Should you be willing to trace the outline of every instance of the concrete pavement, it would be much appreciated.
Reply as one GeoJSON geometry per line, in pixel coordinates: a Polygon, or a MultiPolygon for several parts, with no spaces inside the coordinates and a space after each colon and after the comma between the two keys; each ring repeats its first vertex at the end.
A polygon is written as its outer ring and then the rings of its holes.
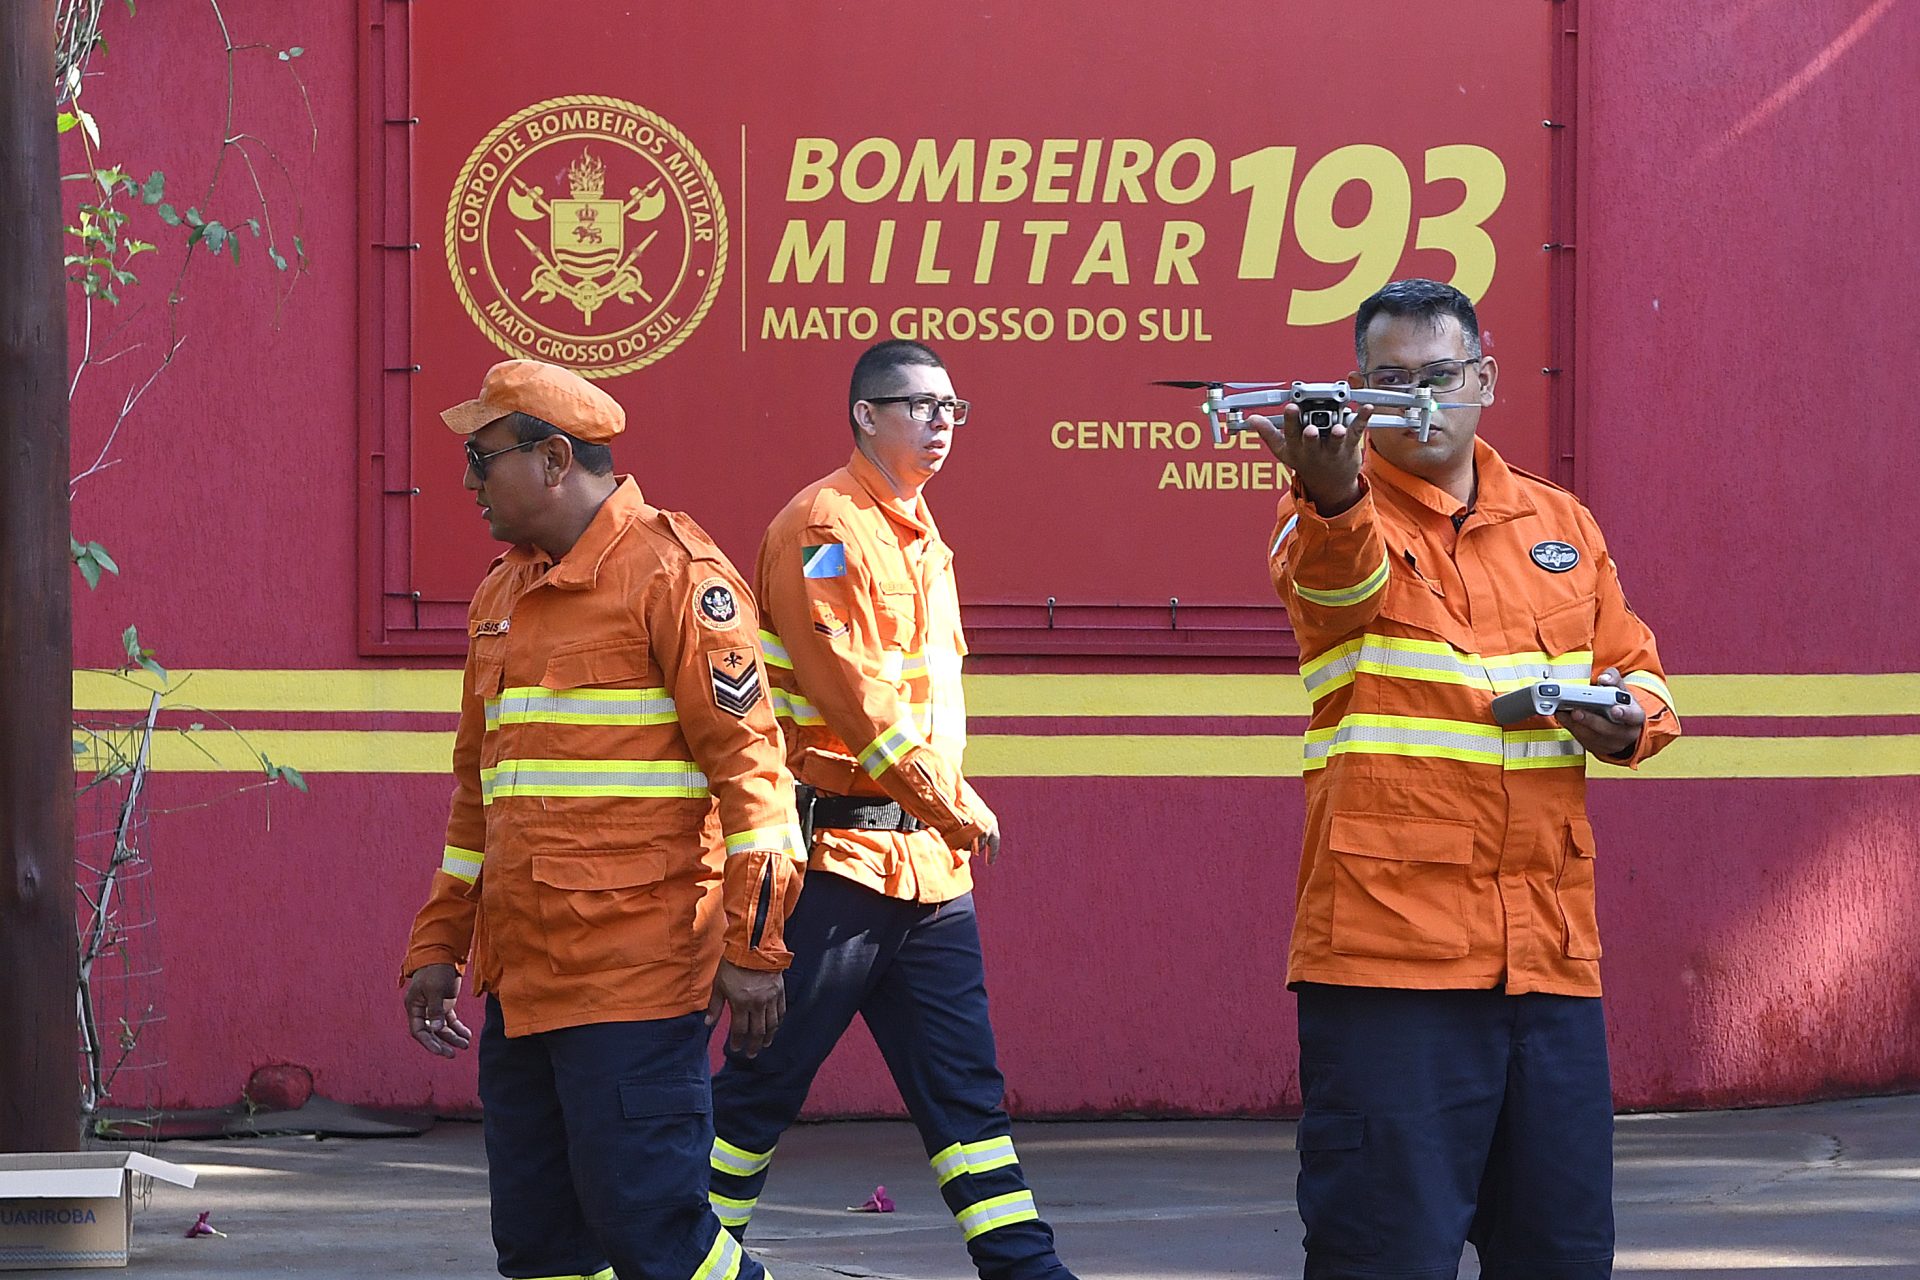
{"type": "MultiPolygon", "coordinates": [[[[1622,1117],[1618,1129],[1619,1275],[1654,1280],[1920,1280],[1920,1096],[1751,1111],[1622,1117]]],[[[360,1140],[263,1139],[164,1144],[156,1154],[200,1171],[196,1189],[159,1186],[135,1220],[133,1275],[142,1280],[200,1280],[218,1277],[483,1277],[494,1276],[479,1126],[444,1122],[418,1139],[360,1140]],[[228,1237],[184,1239],[182,1233],[202,1209],[228,1237]]],[[[1211,1280],[1300,1276],[1300,1229],[1291,1194],[1294,1126],[1284,1121],[1023,1123],[1015,1134],[1044,1215],[1054,1224],[1063,1258],[1084,1280],[1211,1280]]],[[[882,1277],[892,1280],[967,1280],[973,1273],[910,1127],[891,1121],[799,1126],[783,1142],[750,1242],[780,1280],[882,1277]],[[890,1216],[848,1213],[882,1182],[899,1206],[890,1216]]],[[[1461,1275],[1478,1276],[1470,1251],[1461,1275]]]]}

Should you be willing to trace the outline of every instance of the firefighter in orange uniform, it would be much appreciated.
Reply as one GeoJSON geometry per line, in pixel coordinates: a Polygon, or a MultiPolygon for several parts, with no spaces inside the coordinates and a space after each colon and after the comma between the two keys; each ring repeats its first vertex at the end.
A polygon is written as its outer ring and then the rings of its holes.
{"type": "Polygon", "coordinates": [[[857,448],[846,466],[801,491],[776,518],[760,546],[755,583],[767,616],[761,640],[812,840],[809,885],[788,927],[790,1020],[757,1058],[732,1050],[716,1080],[711,1199],[726,1226],[744,1235],[778,1141],[800,1110],[814,1075],[857,1012],[868,1026],[923,1137],[930,1163],[980,1275],[988,1280],[1070,1280],[1018,1164],[996,1063],[969,867],[969,855],[998,856],[999,822],[961,773],[966,729],[959,670],[965,650],[951,561],[921,490],[943,465],[967,409],[937,356],[919,343],[891,340],[864,352],[853,371],[848,408],[857,448]]]}
{"type": "Polygon", "coordinates": [[[1303,752],[1308,808],[1288,975],[1298,1001],[1303,1102],[1298,1193],[1310,1279],[1451,1280],[1471,1239],[1487,1280],[1598,1280],[1612,1269],[1612,1110],[1599,977],[1593,839],[1584,801],[1587,759],[1633,769],[1680,734],[1651,631],[1629,610],[1597,522],[1572,494],[1510,466],[1475,432],[1498,375],[1467,297],[1432,280],[1395,281],[1362,304],[1356,317],[1357,379],[1382,390],[1424,387],[1471,408],[1441,410],[1427,443],[1405,429],[1303,428],[1296,411],[1253,423],[1293,475],[1270,551],[1272,575],[1301,645],[1301,674],[1314,706],[1303,752]],[[1494,695],[1539,678],[1626,688],[1633,700],[1606,713],[1567,709],[1502,730],[1489,714],[1494,695]]]}
{"type": "Polygon", "coordinates": [[[690,518],[647,505],[632,477],[614,477],[608,442],[624,428],[624,411],[602,390],[558,366],[512,359],[489,370],[480,397],[442,414],[467,448],[467,480],[494,537],[514,546],[497,560],[474,597],[454,764],[455,783],[443,862],[413,929],[403,968],[410,1033],[428,1050],[449,1057],[473,1039],[452,1006],[463,963],[486,999],[479,1071],[499,1272],[507,1277],[618,1277],[622,1280],[755,1280],[765,1274],[715,1218],[705,1195],[712,1133],[706,1029],[729,1004],[734,1046],[750,1054],[769,1042],[783,1014],[784,926],[805,870],[781,742],[757,651],[754,606],[736,571],[690,518]]]}

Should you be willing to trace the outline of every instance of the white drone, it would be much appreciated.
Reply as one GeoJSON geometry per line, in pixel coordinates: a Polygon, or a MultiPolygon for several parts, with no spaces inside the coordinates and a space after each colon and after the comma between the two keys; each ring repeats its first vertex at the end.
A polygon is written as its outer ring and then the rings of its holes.
{"type": "Polygon", "coordinates": [[[1272,383],[1181,381],[1165,381],[1155,384],[1188,389],[1205,389],[1207,394],[1202,406],[1216,444],[1225,444],[1226,434],[1250,429],[1245,419],[1248,413],[1275,414],[1289,403],[1298,404],[1301,423],[1324,432],[1336,425],[1350,426],[1357,416],[1355,409],[1361,406],[1405,410],[1403,416],[1372,415],[1366,424],[1370,428],[1412,428],[1423,443],[1429,436],[1432,415],[1436,409],[1478,407],[1473,405],[1437,401],[1428,387],[1405,391],[1353,388],[1346,380],[1327,383],[1272,383]],[[1225,394],[1231,388],[1238,394],[1225,394]]]}

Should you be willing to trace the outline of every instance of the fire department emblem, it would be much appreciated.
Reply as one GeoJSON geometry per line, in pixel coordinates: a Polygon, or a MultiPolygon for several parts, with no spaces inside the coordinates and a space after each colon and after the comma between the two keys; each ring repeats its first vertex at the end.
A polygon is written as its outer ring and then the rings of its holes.
{"type": "Polygon", "coordinates": [[[471,152],[456,181],[447,207],[446,250],[454,286],[468,314],[491,341],[509,354],[565,364],[592,379],[631,373],[670,352],[695,329],[716,298],[727,258],[727,221],[719,189],[704,160],[684,135],[662,118],[635,104],[606,96],[571,96],[529,106],[498,126],[471,152]]]}

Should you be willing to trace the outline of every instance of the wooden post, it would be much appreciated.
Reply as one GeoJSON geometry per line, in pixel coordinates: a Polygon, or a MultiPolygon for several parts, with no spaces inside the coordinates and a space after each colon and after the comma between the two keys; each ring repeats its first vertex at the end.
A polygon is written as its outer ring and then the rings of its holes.
{"type": "Polygon", "coordinates": [[[0,1152],[73,1150],[79,1144],[76,913],[74,881],[74,775],[71,749],[71,622],[68,487],[67,327],[55,96],[55,0],[0,1],[0,1152]]]}

